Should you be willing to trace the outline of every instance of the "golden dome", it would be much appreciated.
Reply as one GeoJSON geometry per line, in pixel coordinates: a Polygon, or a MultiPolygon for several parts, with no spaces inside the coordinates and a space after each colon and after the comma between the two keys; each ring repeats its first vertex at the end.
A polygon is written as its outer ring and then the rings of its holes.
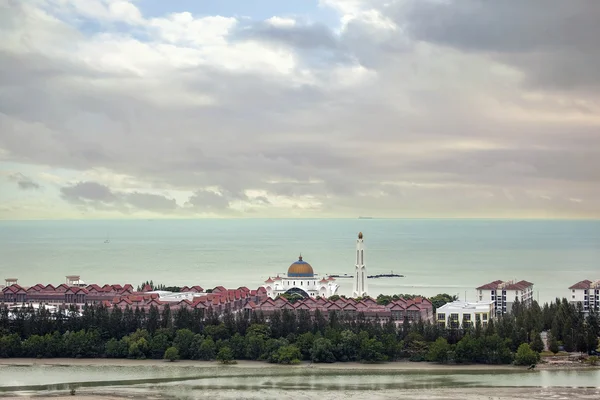
{"type": "Polygon", "coordinates": [[[359,232],[358,237],[358,239],[363,239],[363,233],[361,232],[359,232]]]}
{"type": "Polygon", "coordinates": [[[302,256],[300,256],[298,260],[290,265],[288,272],[288,277],[314,277],[314,272],[312,266],[308,263],[302,260],[302,256]]]}

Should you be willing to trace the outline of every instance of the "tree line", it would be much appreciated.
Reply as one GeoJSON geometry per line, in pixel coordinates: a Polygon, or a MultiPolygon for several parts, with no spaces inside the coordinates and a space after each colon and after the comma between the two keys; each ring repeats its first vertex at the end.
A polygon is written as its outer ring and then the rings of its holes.
{"type": "Polygon", "coordinates": [[[528,308],[516,302],[511,313],[482,325],[456,329],[444,329],[433,323],[422,321],[411,323],[406,319],[398,326],[391,320],[382,324],[367,318],[362,314],[351,317],[331,311],[326,319],[317,309],[313,317],[305,310],[284,310],[274,312],[268,319],[259,312],[217,315],[184,308],[172,312],[168,306],[161,312],[153,305],[149,310],[109,308],[99,305],[85,305],[81,313],[72,307],[63,312],[52,313],[45,309],[21,308],[13,313],[5,306],[0,307],[0,357],[60,357],[160,359],[220,360],[224,362],[235,360],[258,360],[286,364],[309,360],[313,362],[372,362],[400,360],[492,364],[531,364],[536,362],[544,347],[539,332],[548,331],[550,349],[557,352],[560,345],[567,351],[588,351],[597,349],[600,330],[597,315],[593,313],[586,317],[581,310],[563,298],[541,307],[535,302],[528,308]]]}

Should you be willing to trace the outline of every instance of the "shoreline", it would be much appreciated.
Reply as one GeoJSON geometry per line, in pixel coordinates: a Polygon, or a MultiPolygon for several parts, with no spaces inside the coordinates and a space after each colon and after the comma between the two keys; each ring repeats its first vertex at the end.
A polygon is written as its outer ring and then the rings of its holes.
{"type": "MultiPolygon", "coordinates": [[[[138,367],[142,366],[165,367],[214,368],[216,367],[229,368],[289,368],[327,370],[344,370],[351,371],[355,370],[408,371],[446,371],[450,372],[471,371],[528,371],[528,366],[475,364],[439,364],[427,362],[418,362],[402,361],[365,364],[356,362],[316,363],[305,362],[295,365],[271,364],[263,361],[239,360],[237,364],[225,365],[217,361],[182,360],[174,362],[150,359],[142,360],[97,358],[93,359],[53,358],[41,359],[23,358],[1,358],[0,367],[16,366],[21,367],[44,366],[77,366],[100,367],[138,367]]],[[[600,369],[600,366],[593,366],[577,363],[543,363],[537,365],[534,370],[562,370],[585,369],[600,369]]]]}

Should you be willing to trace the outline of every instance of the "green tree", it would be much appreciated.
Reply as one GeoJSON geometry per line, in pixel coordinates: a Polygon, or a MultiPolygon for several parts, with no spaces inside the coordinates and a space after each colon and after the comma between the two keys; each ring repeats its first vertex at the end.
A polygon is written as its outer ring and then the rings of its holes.
{"type": "Polygon", "coordinates": [[[234,356],[233,352],[231,348],[227,346],[222,346],[224,347],[221,347],[216,357],[217,360],[219,361],[223,364],[233,364],[235,363],[234,356]]]}
{"type": "Polygon", "coordinates": [[[384,354],[384,349],[383,345],[380,341],[375,338],[366,338],[361,341],[360,347],[359,356],[360,361],[369,363],[374,362],[385,361],[386,357],[384,354]]]}
{"type": "Polygon", "coordinates": [[[287,345],[281,347],[277,350],[276,357],[278,364],[296,364],[300,363],[300,359],[302,356],[300,351],[297,346],[291,345],[287,345]]]}
{"type": "Polygon", "coordinates": [[[177,348],[175,347],[170,347],[165,350],[163,359],[171,361],[172,362],[178,359],[179,359],[179,352],[177,348]]]}
{"type": "Polygon", "coordinates": [[[541,353],[544,349],[544,344],[539,333],[535,332],[532,332],[531,336],[532,338],[531,349],[537,353],[541,353]]]}
{"type": "Polygon", "coordinates": [[[333,345],[330,340],[320,337],[315,339],[311,351],[311,360],[316,363],[332,363],[336,361],[333,352],[333,345]]]}
{"type": "Polygon", "coordinates": [[[128,345],[125,339],[119,340],[115,338],[111,338],[106,344],[105,349],[105,355],[109,358],[126,358],[128,354],[128,345]]]}
{"type": "Polygon", "coordinates": [[[211,360],[215,359],[216,353],[216,345],[212,338],[208,338],[204,339],[201,343],[199,350],[199,358],[203,360],[211,360]]]}
{"type": "Polygon", "coordinates": [[[429,350],[427,354],[427,360],[430,361],[442,363],[446,363],[449,361],[452,348],[445,338],[438,338],[434,343],[429,346],[429,350]]]}
{"type": "Polygon", "coordinates": [[[528,343],[522,343],[519,347],[516,354],[515,359],[515,364],[520,365],[529,365],[536,364],[539,360],[539,354],[532,350],[528,343]]]}
{"type": "Polygon", "coordinates": [[[555,336],[550,332],[548,332],[548,334],[547,338],[549,351],[550,351],[555,354],[559,352],[559,345],[557,340],[555,336]]]}
{"type": "Polygon", "coordinates": [[[194,334],[191,330],[187,329],[181,329],[176,332],[175,337],[173,341],[173,346],[177,348],[182,359],[192,359],[193,357],[192,345],[194,340],[194,334]]]}

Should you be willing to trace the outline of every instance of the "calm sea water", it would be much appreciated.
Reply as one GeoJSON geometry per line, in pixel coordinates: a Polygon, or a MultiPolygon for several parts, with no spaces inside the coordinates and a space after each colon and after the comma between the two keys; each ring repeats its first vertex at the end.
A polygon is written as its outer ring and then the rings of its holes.
{"type": "MultiPolygon", "coordinates": [[[[600,279],[600,221],[483,220],[357,219],[244,219],[240,220],[150,220],[54,221],[0,221],[0,278],[16,277],[22,285],[41,283],[62,283],[65,275],[78,274],[88,283],[130,283],[136,285],[145,280],[175,285],[198,284],[206,288],[222,285],[228,287],[257,287],[269,276],[284,273],[300,252],[318,274],[351,274],[353,270],[355,241],[358,231],[364,232],[367,251],[365,257],[369,273],[387,273],[392,271],[406,276],[402,278],[368,280],[371,294],[388,293],[419,293],[427,295],[445,292],[475,300],[475,287],[493,280],[524,279],[535,283],[536,296],[541,302],[568,295],[568,286],[582,279],[600,279]],[[111,242],[103,243],[108,236],[111,242]]],[[[340,279],[342,295],[351,292],[351,280],[340,279]]]]}

